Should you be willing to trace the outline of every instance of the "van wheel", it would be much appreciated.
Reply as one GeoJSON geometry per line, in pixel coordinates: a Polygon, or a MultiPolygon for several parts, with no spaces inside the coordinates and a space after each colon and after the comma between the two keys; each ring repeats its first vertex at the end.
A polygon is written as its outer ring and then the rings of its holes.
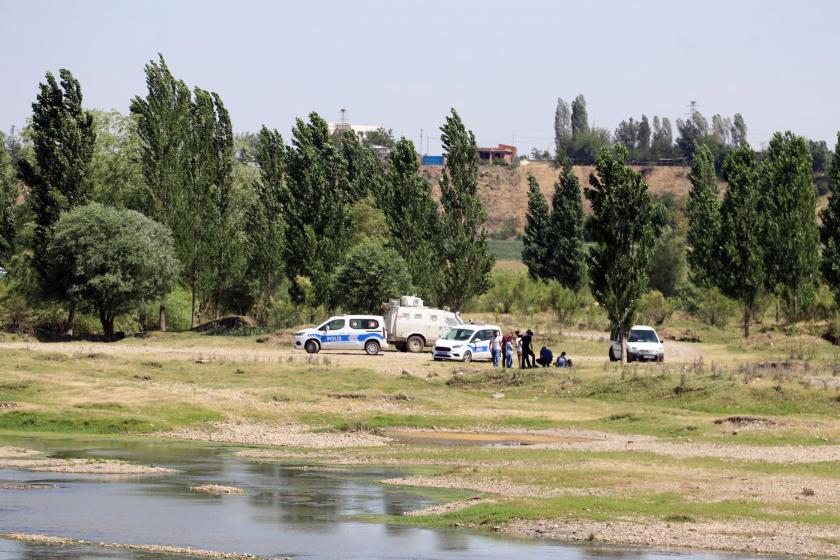
{"type": "Polygon", "coordinates": [[[468,363],[472,361],[472,355],[470,351],[466,351],[463,356],[462,359],[463,362],[468,363]]]}
{"type": "Polygon", "coordinates": [[[614,351],[612,347],[609,350],[609,360],[612,362],[618,361],[620,358],[619,358],[614,355],[614,351]]]}
{"type": "Polygon", "coordinates": [[[423,348],[425,344],[423,338],[417,335],[411,335],[407,340],[407,348],[409,352],[416,353],[422,352],[423,348]]]}
{"type": "Polygon", "coordinates": [[[310,354],[318,353],[320,349],[319,345],[316,341],[312,340],[308,340],[304,346],[305,351],[310,354]]]}
{"type": "Polygon", "coordinates": [[[366,343],[364,348],[367,354],[372,355],[377,355],[380,351],[380,345],[377,341],[371,340],[366,343]]]}

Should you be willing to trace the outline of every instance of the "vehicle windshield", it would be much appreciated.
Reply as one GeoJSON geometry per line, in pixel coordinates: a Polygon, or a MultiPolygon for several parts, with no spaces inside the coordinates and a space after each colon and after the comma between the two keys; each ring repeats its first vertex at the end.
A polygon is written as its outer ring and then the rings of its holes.
{"type": "Polygon", "coordinates": [[[476,330],[470,329],[464,329],[460,328],[458,329],[451,329],[443,338],[447,340],[461,341],[465,341],[469,339],[476,330]]]}
{"type": "Polygon", "coordinates": [[[647,343],[658,343],[659,341],[654,331],[645,329],[646,330],[632,330],[628,338],[628,342],[647,343]]]}

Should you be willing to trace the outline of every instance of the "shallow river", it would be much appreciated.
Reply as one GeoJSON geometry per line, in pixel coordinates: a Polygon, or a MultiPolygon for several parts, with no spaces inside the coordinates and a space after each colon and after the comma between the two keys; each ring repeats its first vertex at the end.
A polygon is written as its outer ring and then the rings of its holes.
{"type": "MultiPolygon", "coordinates": [[[[0,484],[17,483],[51,484],[57,488],[30,490],[0,489],[0,532],[38,533],[98,542],[186,546],[217,551],[309,559],[509,559],[513,558],[574,560],[586,558],[621,557],[641,559],[672,557],[676,554],[510,540],[459,530],[430,530],[363,522],[353,517],[374,514],[397,515],[433,504],[428,498],[374,482],[399,473],[362,468],[350,473],[304,471],[281,465],[253,463],[238,459],[224,446],[94,439],[45,439],[1,437],[0,444],[42,449],[54,457],[103,457],[176,468],[180,473],[160,476],[123,477],[0,470],[0,484]],[[208,483],[243,487],[245,496],[215,496],[191,492],[188,487],[208,483]]],[[[0,560],[164,559],[172,556],[78,546],[59,547],[0,539],[0,560]]],[[[685,560],[746,558],[726,555],[679,554],[685,560]]]]}

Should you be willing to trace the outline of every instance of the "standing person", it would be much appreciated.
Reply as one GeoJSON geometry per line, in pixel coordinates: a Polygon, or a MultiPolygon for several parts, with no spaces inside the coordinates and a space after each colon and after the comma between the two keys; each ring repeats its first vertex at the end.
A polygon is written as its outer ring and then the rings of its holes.
{"type": "Polygon", "coordinates": [[[515,342],[516,348],[517,366],[522,369],[522,338],[520,330],[515,330],[515,342]]]}
{"type": "Polygon", "coordinates": [[[529,328],[522,337],[522,352],[521,367],[522,369],[535,367],[535,364],[531,362],[535,356],[532,348],[531,347],[533,333],[529,328]]]}
{"type": "Polygon", "coordinates": [[[502,339],[500,331],[494,331],[492,340],[491,341],[491,352],[493,367],[498,367],[501,355],[502,345],[502,339]]]}
{"type": "Polygon", "coordinates": [[[508,333],[503,336],[501,341],[502,353],[502,368],[509,368],[511,365],[508,365],[510,357],[509,354],[508,344],[514,336],[513,333],[508,333]]]}
{"type": "Polygon", "coordinates": [[[513,351],[514,353],[513,345],[514,339],[511,335],[505,343],[504,349],[505,355],[505,367],[508,369],[512,369],[513,359],[513,351]]]}

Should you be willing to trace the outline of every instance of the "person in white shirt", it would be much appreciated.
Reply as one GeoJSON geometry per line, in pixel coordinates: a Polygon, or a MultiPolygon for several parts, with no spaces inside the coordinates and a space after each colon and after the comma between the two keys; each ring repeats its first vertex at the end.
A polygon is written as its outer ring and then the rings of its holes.
{"type": "Polygon", "coordinates": [[[491,341],[491,350],[492,362],[494,367],[498,367],[501,355],[502,345],[502,337],[500,331],[494,331],[492,340],[491,341]]]}

